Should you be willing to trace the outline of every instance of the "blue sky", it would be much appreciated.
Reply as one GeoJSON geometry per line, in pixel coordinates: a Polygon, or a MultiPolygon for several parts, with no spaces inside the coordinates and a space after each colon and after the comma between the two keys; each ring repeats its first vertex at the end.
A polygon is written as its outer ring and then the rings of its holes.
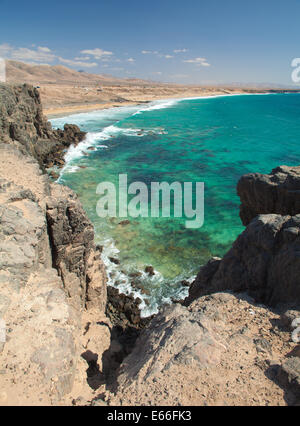
{"type": "Polygon", "coordinates": [[[262,0],[258,1],[214,0],[207,1],[197,0],[89,0],[77,2],[66,0],[45,2],[0,0],[0,56],[37,64],[45,63],[66,65],[76,70],[82,69],[94,73],[104,73],[122,77],[134,77],[181,83],[206,84],[237,82],[265,82],[291,85],[291,59],[300,56],[300,34],[299,30],[300,0],[262,0]]]}

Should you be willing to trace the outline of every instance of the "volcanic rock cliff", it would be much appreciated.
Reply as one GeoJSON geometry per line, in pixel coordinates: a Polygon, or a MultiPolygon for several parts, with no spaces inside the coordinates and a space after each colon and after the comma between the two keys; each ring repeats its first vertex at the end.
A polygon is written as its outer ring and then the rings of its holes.
{"type": "MultiPolygon", "coordinates": [[[[202,268],[189,290],[189,295],[184,302],[185,307],[178,305],[165,308],[156,316],[149,328],[143,331],[132,352],[122,363],[116,387],[107,397],[111,404],[125,404],[190,405],[267,405],[300,404],[300,345],[300,337],[291,342],[292,321],[300,316],[300,208],[298,197],[300,190],[300,167],[289,167],[283,166],[274,170],[271,175],[247,175],[242,177],[237,187],[241,198],[241,217],[248,226],[235,242],[223,259],[213,258],[202,268]]],[[[300,329],[294,335],[300,336],[300,329]]]]}
{"type": "Polygon", "coordinates": [[[38,90],[29,85],[25,84],[21,86],[11,86],[0,83],[0,126],[1,142],[8,142],[15,145],[22,153],[26,152],[32,155],[39,162],[40,166],[48,167],[54,165],[61,166],[64,162],[63,160],[64,150],[72,144],[76,144],[83,140],[85,133],[80,131],[77,125],[65,125],[64,130],[53,130],[50,122],[47,121],[43,114],[40,96],[38,90]]]}
{"type": "MultiPolygon", "coordinates": [[[[94,230],[75,193],[69,189],[51,182],[44,169],[60,162],[66,148],[72,143],[78,143],[85,135],[75,126],[65,126],[64,130],[54,131],[43,116],[38,91],[27,85],[19,86],[0,85],[0,319],[5,320],[6,342],[0,342],[0,404],[145,405],[296,405],[300,403],[300,346],[291,340],[292,321],[300,315],[300,260],[300,213],[297,199],[300,188],[300,170],[281,166],[269,175],[248,175],[241,178],[237,188],[241,198],[241,216],[247,227],[223,259],[214,258],[202,267],[184,303],[165,307],[140,333],[128,331],[120,334],[120,327],[107,318],[106,313],[113,310],[113,322],[118,317],[117,310],[128,302],[122,299],[117,304],[107,304],[106,276],[100,253],[94,242],[94,230]]],[[[133,316],[127,311],[127,322],[133,316]]],[[[134,312],[134,323],[138,315],[134,312]]]]}
{"type": "Polygon", "coordinates": [[[256,174],[244,175],[238,183],[237,190],[241,199],[240,214],[242,221],[247,227],[234,243],[231,249],[222,259],[213,259],[201,269],[195,281],[192,285],[186,303],[190,302],[201,295],[222,290],[246,291],[258,301],[273,306],[280,304],[289,303],[300,307],[300,167],[292,167],[282,166],[273,170],[270,175],[256,174]]]}
{"type": "MultiPolygon", "coordinates": [[[[72,390],[82,348],[80,338],[85,321],[83,316],[96,310],[98,320],[109,323],[105,316],[106,298],[106,275],[99,253],[95,247],[93,227],[86,215],[75,193],[67,188],[53,183],[41,170],[41,165],[45,164],[44,154],[61,145],[56,133],[52,132],[50,124],[43,118],[38,93],[31,86],[12,87],[1,85],[0,136],[0,316],[6,322],[6,342],[0,343],[0,372],[1,404],[45,404],[56,403],[72,390]]],[[[95,326],[103,340],[97,351],[104,352],[110,345],[110,335],[108,325],[100,326],[89,319],[90,330],[95,326]]],[[[70,134],[68,125],[64,137],[70,134]]],[[[68,144],[74,142],[71,134],[68,144]]],[[[94,354],[97,348],[92,344],[94,354]]],[[[89,350],[88,343],[83,349],[89,350]]]]}

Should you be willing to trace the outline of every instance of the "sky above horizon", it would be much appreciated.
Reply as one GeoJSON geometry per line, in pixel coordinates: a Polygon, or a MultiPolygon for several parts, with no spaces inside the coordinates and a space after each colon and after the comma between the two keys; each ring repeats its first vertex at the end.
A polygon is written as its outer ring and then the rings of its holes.
{"type": "Polygon", "coordinates": [[[232,0],[184,0],[105,0],[77,2],[67,0],[46,2],[36,1],[16,1],[0,0],[0,57],[17,60],[33,64],[65,65],[73,69],[127,78],[131,77],[186,84],[265,83],[295,85],[291,78],[293,58],[300,57],[299,30],[300,0],[254,0],[247,2],[232,0]]]}

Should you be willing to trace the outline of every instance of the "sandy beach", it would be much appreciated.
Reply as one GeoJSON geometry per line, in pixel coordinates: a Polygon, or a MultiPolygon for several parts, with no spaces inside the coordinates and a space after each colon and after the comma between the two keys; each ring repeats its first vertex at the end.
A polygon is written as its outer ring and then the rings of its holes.
{"type": "Polygon", "coordinates": [[[52,85],[44,85],[40,88],[40,92],[45,114],[48,118],[53,118],[66,115],[123,106],[135,105],[163,99],[196,97],[220,95],[225,94],[243,93],[243,90],[233,89],[195,88],[188,87],[160,86],[140,87],[142,86],[113,86],[103,87],[100,93],[98,87],[78,87],[63,85],[52,85]]]}
{"type": "MultiPolygon", "coordinates": [[[[101,75],[75,71],[64,66],[30,65],[16,61],[6,61],[7,75],[7,81],[14,84],[27,83],[38,88],[43,106],[44,114],[49,118],[53,118],[72,114],[123,106],[135,105],[163,99],[200,97],[227,94],[250,93],[264,93],[274,90],[269,87],[220,86],[216,87],[206,86],[184,85],[151,81],[134,78],[124,79],[108,75],[101,75]]],[[[283,89],[274,89],[277,91],[284,91],[283,89]]]]}

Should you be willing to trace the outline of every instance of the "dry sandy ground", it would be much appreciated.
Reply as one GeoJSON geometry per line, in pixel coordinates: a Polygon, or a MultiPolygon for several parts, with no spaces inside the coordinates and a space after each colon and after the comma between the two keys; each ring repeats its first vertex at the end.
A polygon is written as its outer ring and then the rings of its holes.
{"type": "Polygon", "coordinates": [[[39,88],[40,92],[45,114],[49,117],[58,116],[71,113],[83,112],[121,106],[125,106],[143,103],[161,99],[209,96],[232,93],[240,93],[242,90],[234,89],[219,89],[195,87],[175,86],[128,86],[124,85],[114,86],[105,86],[99,89],[99,86],[90,87],[55,84],[48,85],[44,84],[39,88]]]}
{"type": "Polygon", "coordinates": [[[133,105],[160,99],[211,96],[219,94],[264,92],[268,92],[268,88],[256,87],[244,87],[238,86],[228,87],[186,86],[143,80],[136,78],[124,79],[104,74],[93,74],[81,71],[77,71],[61,65],[52,66],[48,65],[31,65],[16,61],[8,60],[6,64],[7,83],[20,84],[26,83],[39,87],[45,114],[49,117],[109,108],[117,106],[133,105]]]}

